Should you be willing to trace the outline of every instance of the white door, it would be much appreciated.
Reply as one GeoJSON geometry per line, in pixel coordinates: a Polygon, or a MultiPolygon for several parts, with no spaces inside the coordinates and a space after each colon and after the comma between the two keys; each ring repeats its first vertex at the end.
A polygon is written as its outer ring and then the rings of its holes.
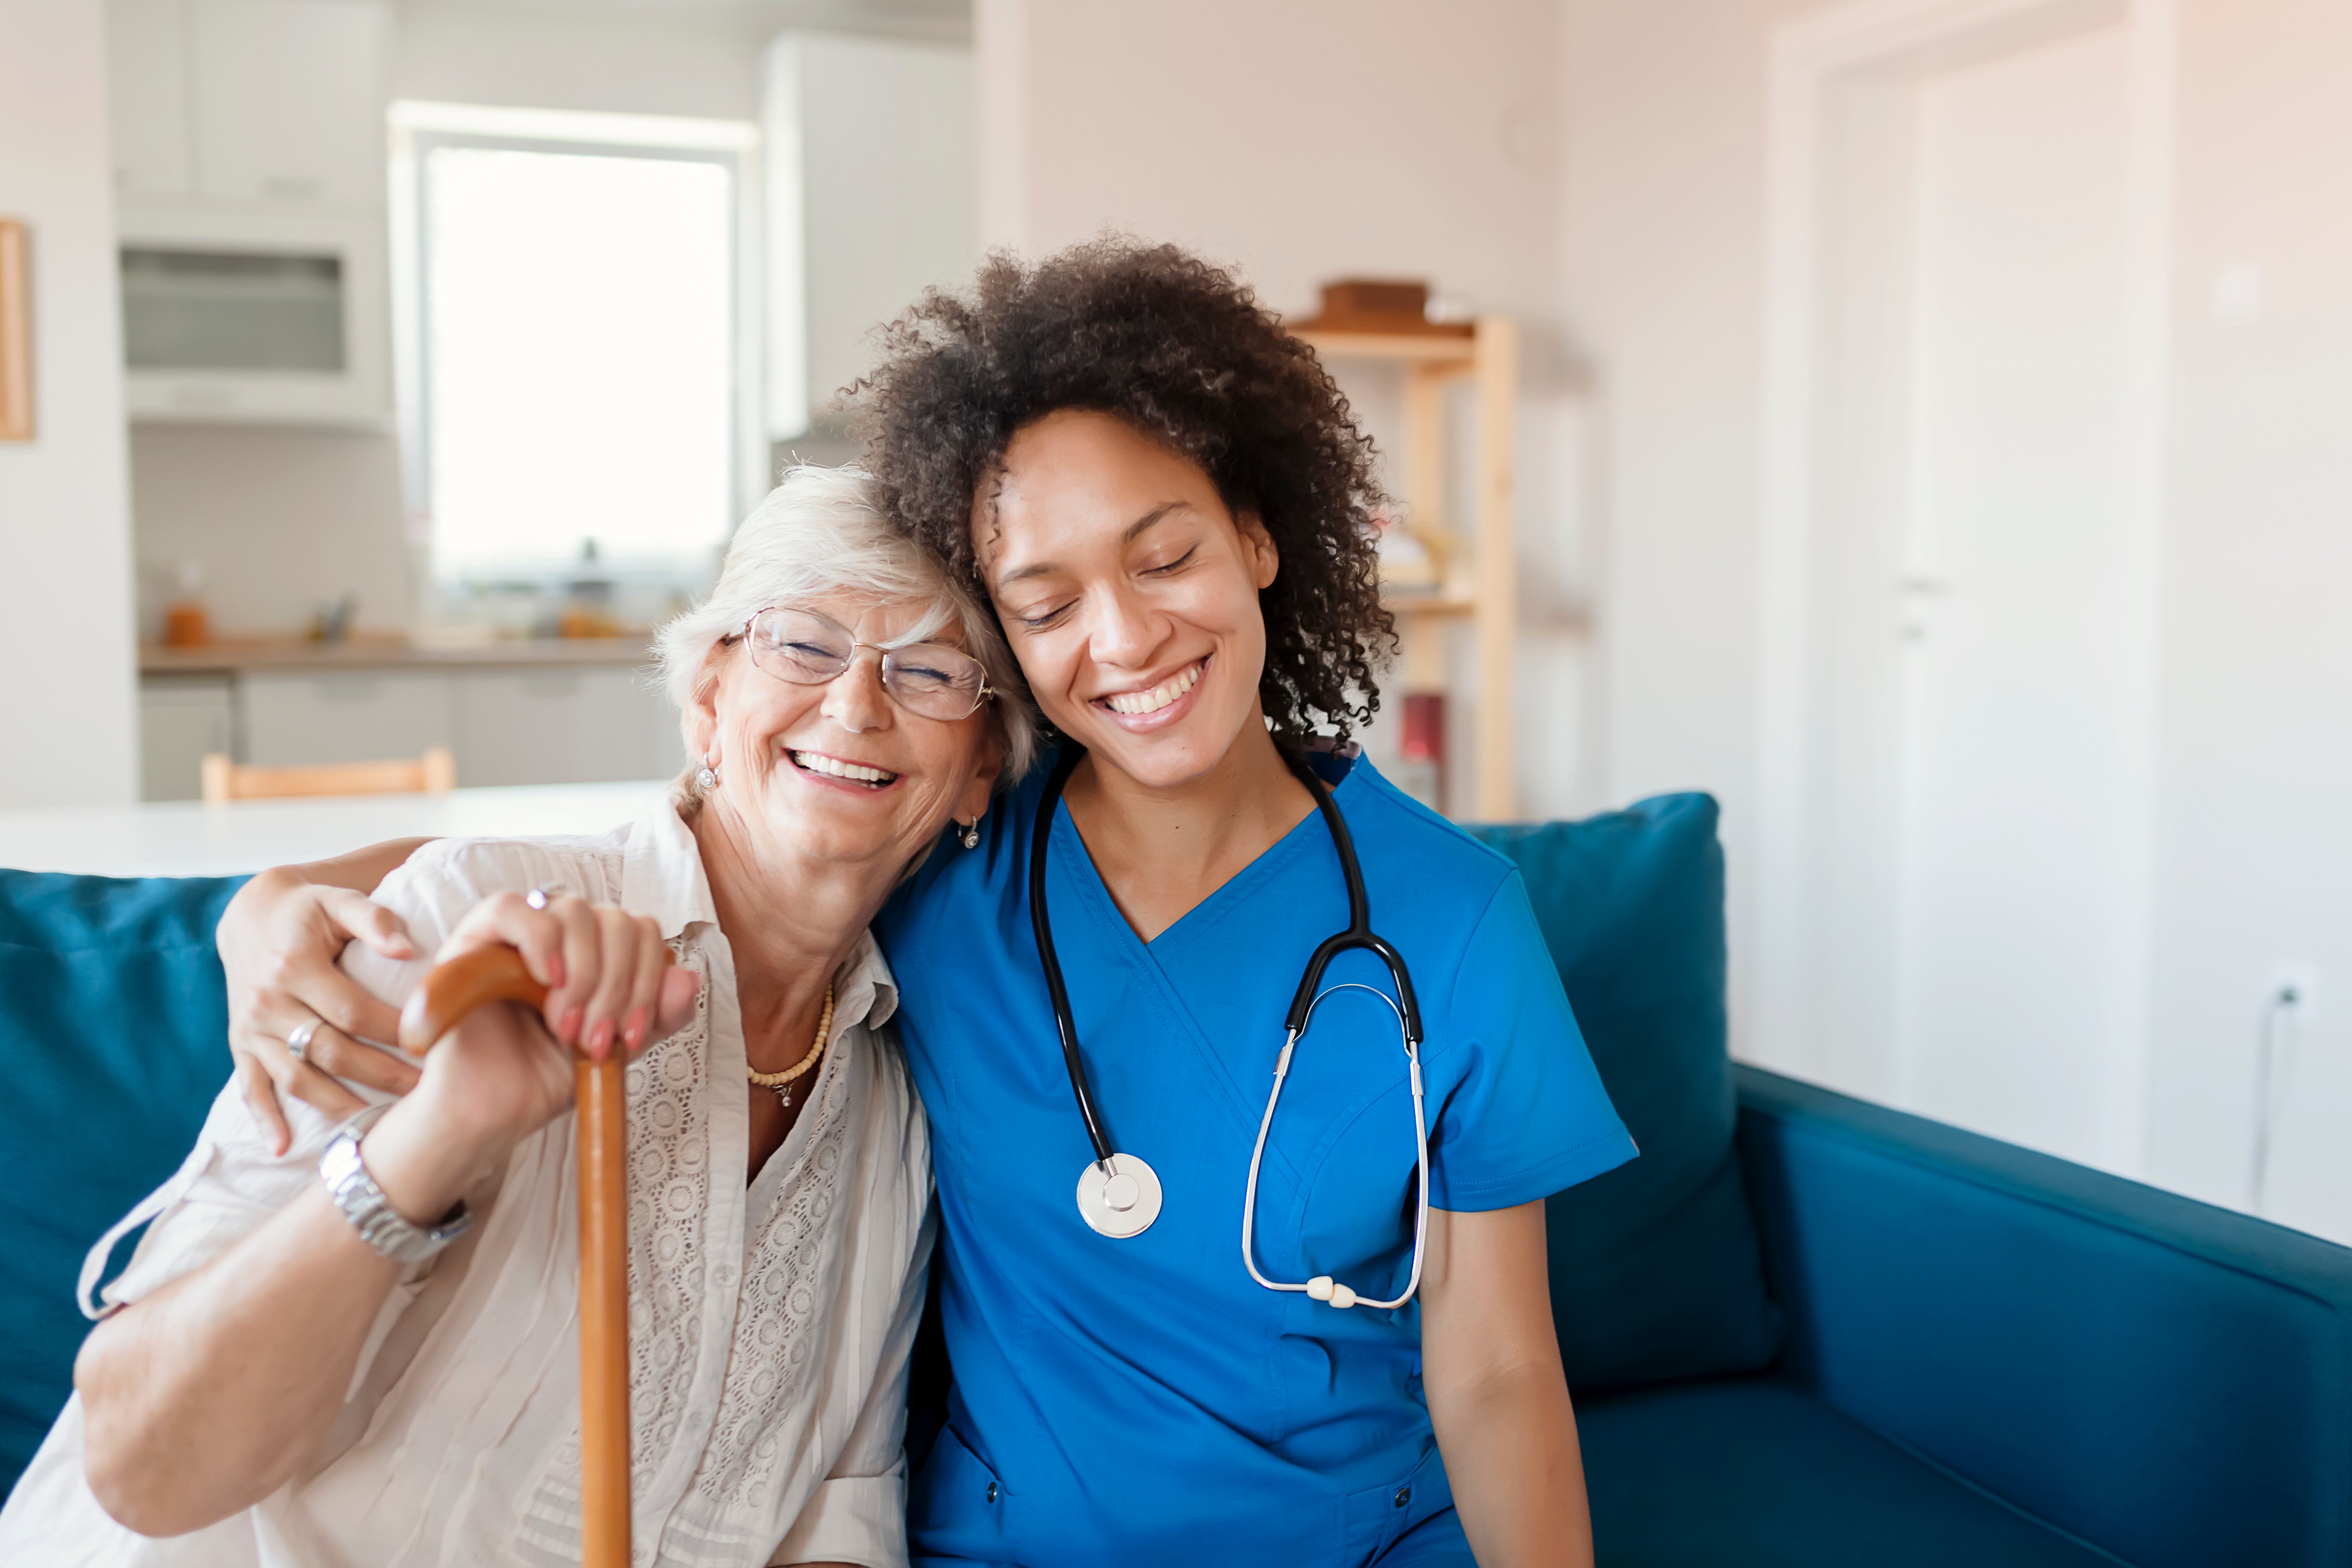
{"type": "Polygon", "coordinates": [[[1897,1094],[1913,1110],[2070,1157],[2129,1169],[2138,1155],[2138,1098],[2128,1082],[2141,1059],[2145,847],[2133,826],[2145,783],[2147,643],[2133,631],[2147,608],[2131,486],[2132,345],[2129,309],[2127,37],[2120,28],[2087,34],[1927,81],[1919,89],[1915,190],[1911,502],[1904,555],[1897,1094]]]}

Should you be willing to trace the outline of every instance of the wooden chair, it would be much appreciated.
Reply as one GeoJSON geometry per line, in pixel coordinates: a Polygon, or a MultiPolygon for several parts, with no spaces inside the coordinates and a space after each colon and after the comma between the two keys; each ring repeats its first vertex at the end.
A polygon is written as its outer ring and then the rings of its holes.
{"type": "Polygon", "coordinates": [[[223,753],[208,753],[202,760],[202,798],[207,805],[248,799],[348,795],[416,793],[446,794],[456,786],[454,754],[446,748],[434,747],[416,759],[277,767],[237,764],[223,753]]]}

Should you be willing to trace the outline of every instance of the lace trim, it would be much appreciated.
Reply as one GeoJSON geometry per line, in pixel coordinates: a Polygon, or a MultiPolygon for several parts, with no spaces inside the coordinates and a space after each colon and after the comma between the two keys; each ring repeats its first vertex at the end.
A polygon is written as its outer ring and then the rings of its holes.
{"type": "MultiPolygon", "coordinates": [[[[819,1292],[848,1143],[851,1067],[836,1036],[836,1050],[821,1065],[807,1140],[765,1215],[747,1216],[747,1230],[757,1236],[734,1301],[733,1330],[719,1405],[689,1493],[698,1505],[669,1520],[657,1562],[683,1568],[753,1560],[774,1546],[729,1526],[764,1519],[787,1484],[803,1445],[778,1430],[781,1412],[803,1400],[820,1359],[819,1292]]],[[[633,1485],[641,1500],[677,1440],[692,1392],[706,1310],[700,1281],[711,1195],[708,1121],[710,1093],[708,965],[692,944],[680,941],[679,959],[705,973],[690,1027],[646,1053],[628,1070],[633,1485]]],[[[576,1421],[541,1474],[519,1523],[515,1546],[524,1561],[551,1568],[578,1562],[580,1438],[576,1421]]]]}
{"type": "Polygon", "coordinates": [[[770,1501],[787,1456],[775,1427],[777,1413],[806,1390],[820,1337],[813,1331],[830,1218],[835,1209],[847,1131],[848,1063],[840,1059],[837,1044],[835,1059],[827,1063],[814,1114],[817,1119],[794,1170],[787,1173],[782,1197],[759,1223],[758,1241],[739,1297],[737,1322],[716,1428],[695,1489],[707,1500],[759,1508],[770,1501]]]}

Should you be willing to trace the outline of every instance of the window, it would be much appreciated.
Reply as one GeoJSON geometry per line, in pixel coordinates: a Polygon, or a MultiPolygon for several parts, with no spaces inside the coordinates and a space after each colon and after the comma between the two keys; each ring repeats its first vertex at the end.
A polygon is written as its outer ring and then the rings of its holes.
{"type": "Polygon", "coordinates": [[[757,136],[750,124],[404,103],[394,106],[396,278],[403,414],[411,506],[428,539],[435,577],[446,583],[551,579],[592,558],[600,576],[677,582],[704,576],[766,462],[743,345],[756,339],[744,253],[755,174],[743,167],[757,136]]]}

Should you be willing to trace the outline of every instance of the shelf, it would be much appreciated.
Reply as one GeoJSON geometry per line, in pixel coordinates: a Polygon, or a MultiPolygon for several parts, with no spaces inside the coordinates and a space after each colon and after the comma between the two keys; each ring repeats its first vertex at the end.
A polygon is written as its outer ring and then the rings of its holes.
{"type": "Polygon", "coordinates": [[[1474,820],[1509,821],[1516,817],[1515,704],[1517,618],[1512,485],[1518,353],[1517,324],[1507,317],[1480,317],[1473,330],[1429,332],[1327,330],[1301,321],[1293,334],[1327,360],[1388,364],[1402,372],[1405,419],[1401,480],[1405,516],[1436,521],[1450,516],[1448,383],[1468,378],[1474,390],[1472,438],[1454,465],[1470,483],[1471,525],[1444,555],[1444,586],[1434,590],[1388,587],[1381,603],[1395,619],[1402,653],[1402,689],[1414,693],[1443,690],[1449,685],[1453,627],[1466,627],[1476,654],[1476,695],[1469,705],[1470,784],[1444,784],[1448,814],[1474,820]]]}
{"type": "Polygon", "coordinates": [[[225,639],[190,648],[142,644],[139,661],[142,674],[230,673],[258,669],[327,670],[353,668],[643,666],[651,658],[650,634],[641,632],[614,638],[510,638],[474,645],[432,646],[400,635],[363,633],[334,645],[295,637],[225,639]]]}
{"type": "Polygon", "coordinates": [[[1382,606],[1395,616],[1475,616],[1478,605],[1474,595],[1465,592],[1442,591],[1417,593],[1387,593],[1382,595],[1382,606]]]}
{"type": "Polygon", "coordinates": [[[1474,365],[1475,339],[1467,336],[1337,331],[1300,331],[1293,334],[1325,357],[1370,359],[1457,369],[1467,374],[1474,365]]]}

